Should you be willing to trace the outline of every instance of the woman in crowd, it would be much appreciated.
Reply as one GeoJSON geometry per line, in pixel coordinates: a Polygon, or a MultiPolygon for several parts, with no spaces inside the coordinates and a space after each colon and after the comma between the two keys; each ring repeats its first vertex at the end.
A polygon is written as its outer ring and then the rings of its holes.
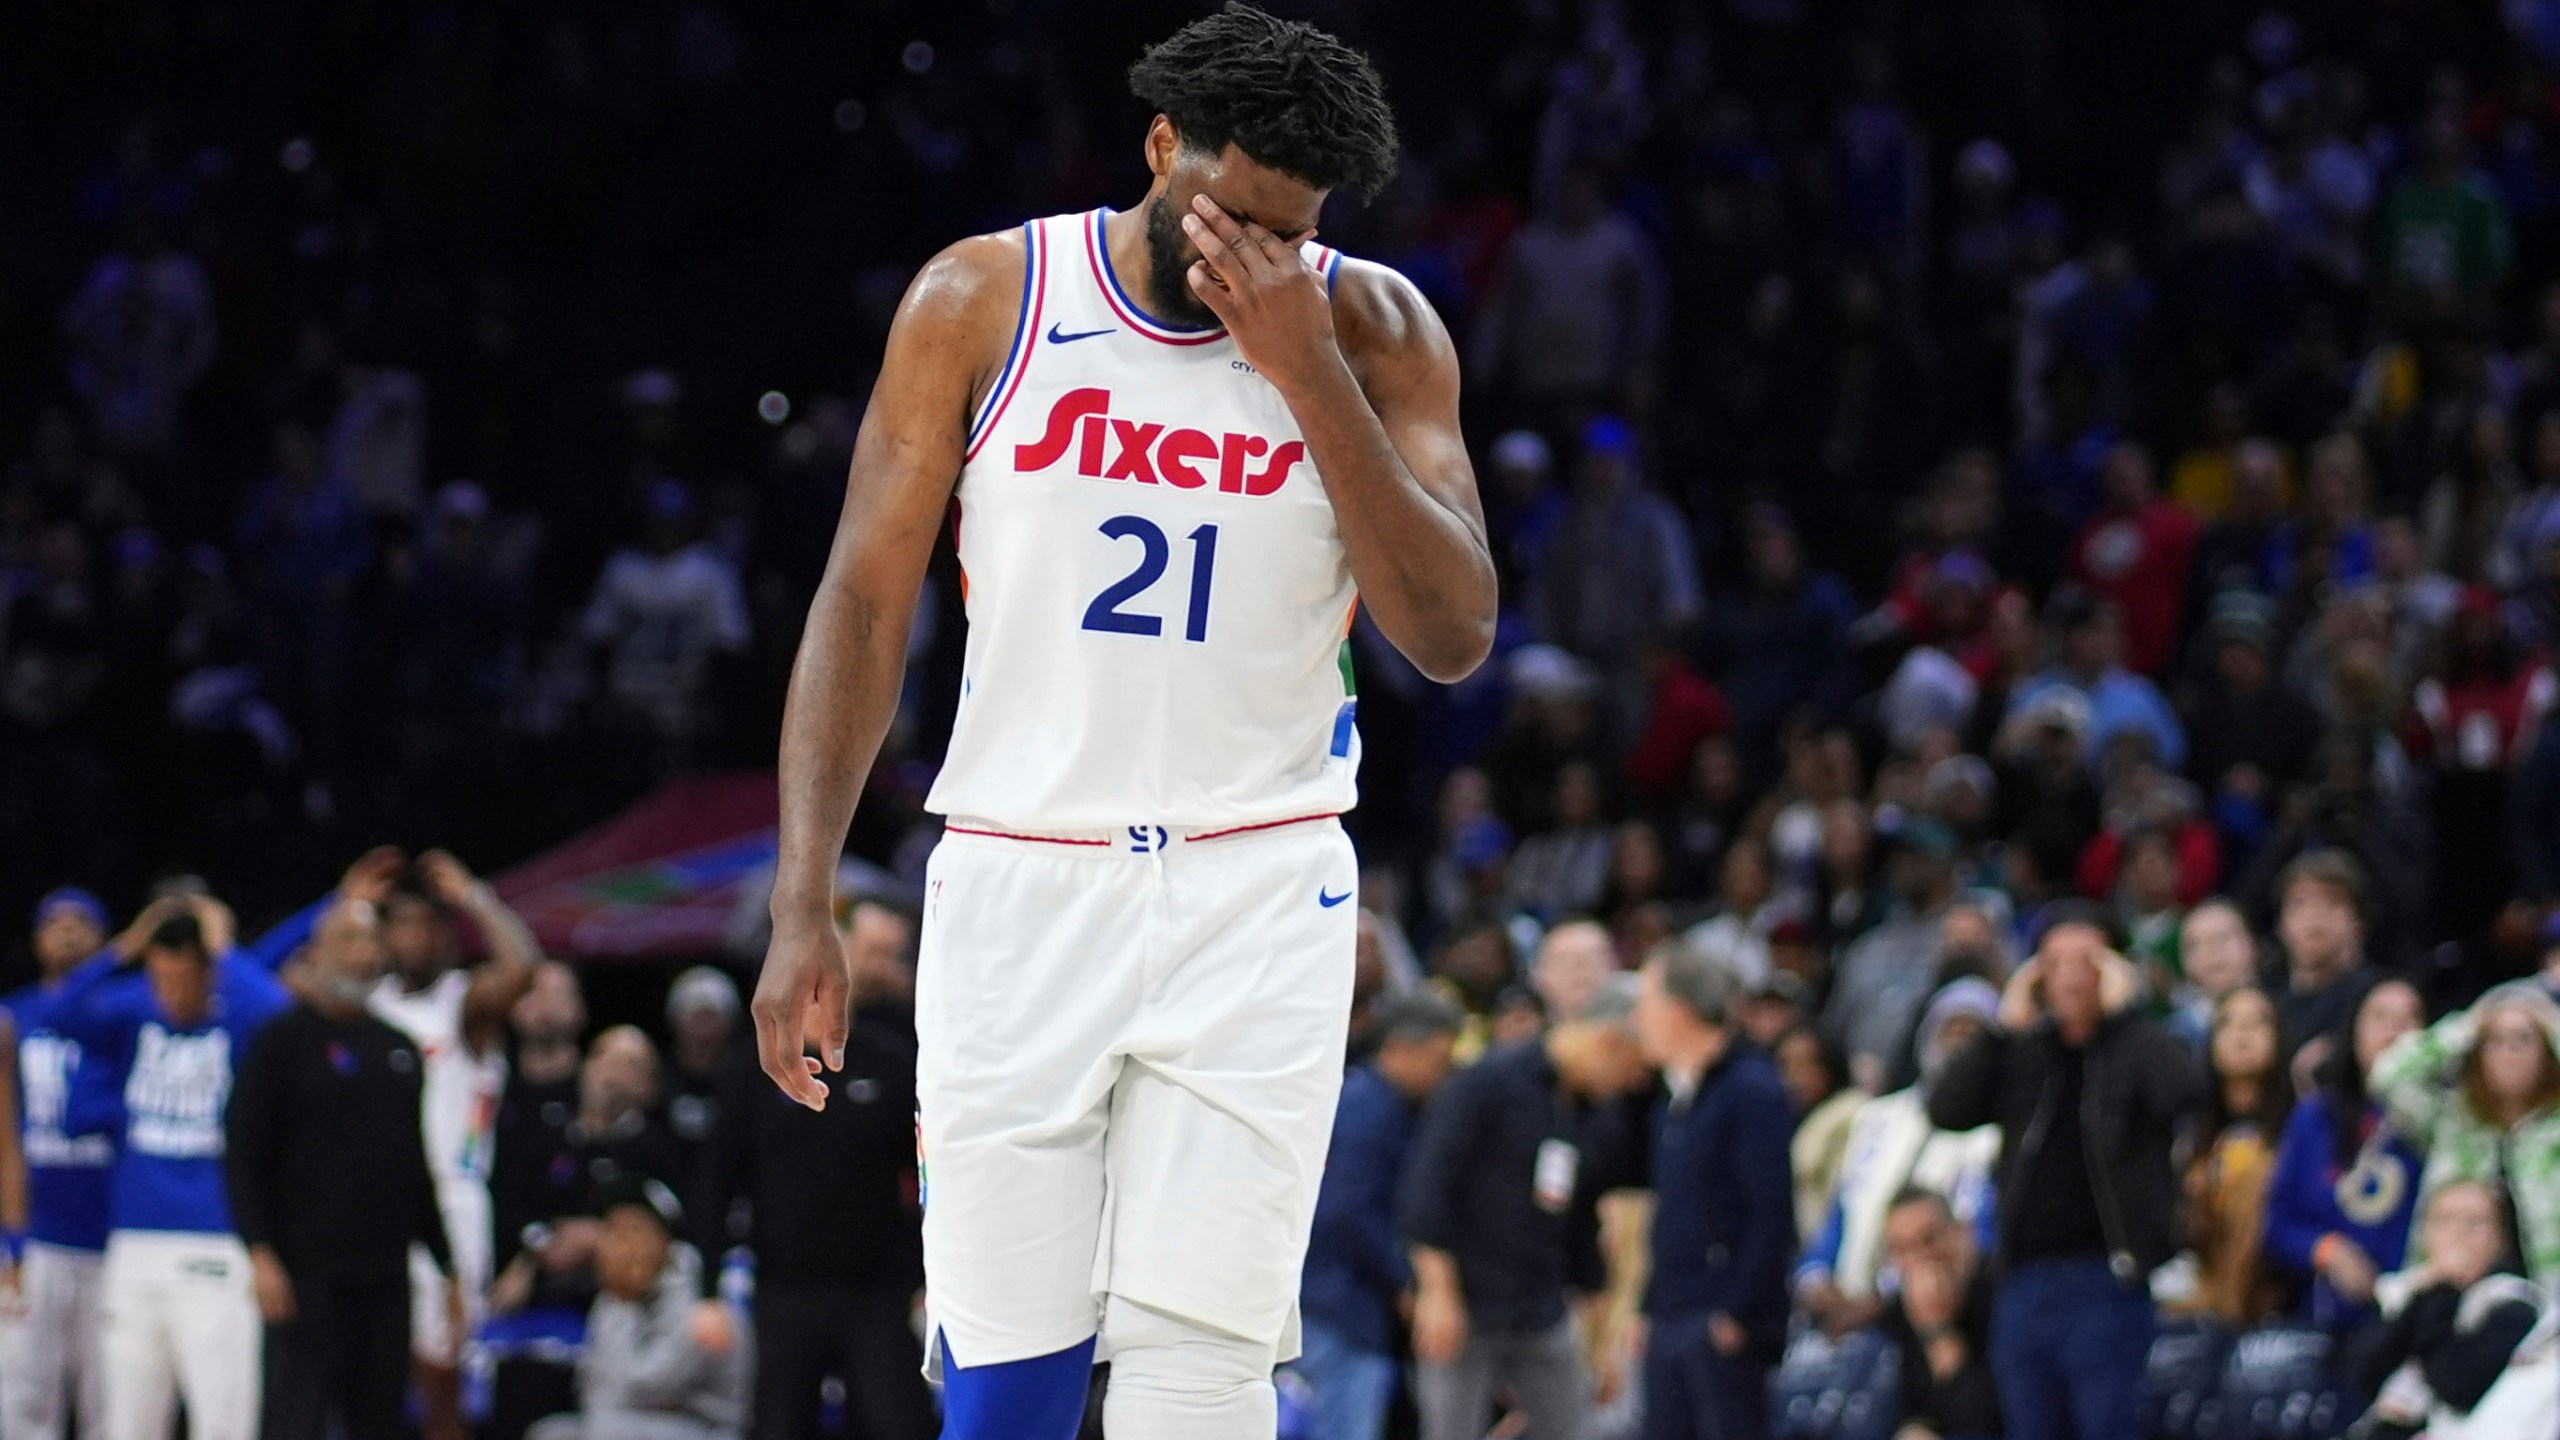
{"type": "Polygon", "coordinates": [[[1719,892],[1723,903],[1717,913],[1686,931],[1685,941],[1725,965],[1748,989],[1765,983],[1771,966],[1767,936],[1780,920],[1792,917],[1777,899],[1776,859],[1768,840],[1756,834],[1737,839],[1725,853],[1720,868],[1719,892]]]}
{"type": "Polygon", "coordinates": [[[2195,1310],[2234,1326],[2252,1326],[2280,1309],[2281,1285],[2261,1262],[2264,1211],[2274,1167],[2275,1146],[2292,1107],[2293,1092],[2286,1070],[2286,1050],[2276,1009],[2265,992],[2249,986],[2229,993],[2216,1007],[2208,1049],[2212,1079],[2192,1136],[2185,1179],[2188,1243],[2197,1260],[2195,1310]]]}
{"type": "Polygon", "coordinates": [[[2395,978],[2375,985],[2357,1005],[2348,1033],[2321,1068],[2319,1089],[2296,1106],[2283,1134],[2267,1199],[2265,1251],[2269,1264],[2305,1292],[2303,1312],[2314,1325],[2341,1334],[2372,1316],[2376,1279],[2401,1267],[2415,1210],[2421,1158],[2368,1089],[2376,1060],[2396,1041],[2425,1027],[2424,1004],[2414,986],[2395,978]]]}
{"type": "Polygon", "coordinates": [[[1856,1114],[1869,1097],[1851,1085],[1846,1057],[1838,1046],[1810,1027],[1799,1026],[1780,1036],[1772,1053],[1798,1120],[1791,1148],[1799,1236],[1811,1235],[1820,1228],[1828,1209],[1856,1114]]]}
{"type": "MultiPolygon", "coordinates": [[[[2545,1288],[2560,1282],[2560,1006],[2531,982],[2513,982],[2490,989],[2474,1006],[2394,1043],[2376,1062],[2370,1082],[2396,1124],[2413,1137],[2426,1155],[2420,1198],[2422,1210],[2446,1185],[2465,1180],[2500,1185],[2515,1197],[2518,1240],[2528,1275],[2545,1288]]],[[[2422,1238],[2411,1262],[2426,1261],[2422,1238]]]]}
{"type": "Polygon", "coordinates": [[[2430,1195],[2422,1232],[2427,1262],[2383,1279],[2377,1290],[2385,1320],[2349,1345],[2346,1369],[2359,1392],[2378,1394],[2369,1411],[2348,1431],[2350,1440],[2537,1440],[2560,1432],[2560,1336],[2548,1291],[2516,1272],[2514,1236],[2505,1199],[2495,1184],[2468,1179],[2451,1181],[2430,1195]]]}

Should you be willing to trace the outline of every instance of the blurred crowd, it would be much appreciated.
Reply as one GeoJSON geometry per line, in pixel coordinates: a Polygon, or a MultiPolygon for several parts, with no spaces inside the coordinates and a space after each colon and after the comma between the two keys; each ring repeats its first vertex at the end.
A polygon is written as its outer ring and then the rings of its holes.
{"type": "MultiPolygon", "coordinates": [[[[2367,1424],[2506,1436],[2497,1382],[2539,1353],[2560,1244],[2549,956],[2560,937],[2560,355],[2560,5],[1505,0],[1468,9],[1313,0],[1285,5],[1375,52],[1409,143],[1394,187],[1326,214],[1324,239],[1400,268],[1443,313],[1467,358],[1466,417],[1506,600],[1497,658],[1460,687],[1429,686],[1366,628],[1354,635],[1363,701],[1364,1011],[1334,1171],[1309,1280],[1308,1421],[1364,1438],[1382,1415],[1458,1437],[1511,1406],[1541,1438],[1650,1400],[1656,1435],[2027,1435],[2199,1434],[2198,1406],[2367,1424]],[[1784,1150],[1788,1187],[1730,1186],[1730,1146],[1784,1150]],[[1595,1198],[1625,1185],[1685,1208],[1649,1227],[1625,1208],[1595,1198]]],[[[40,9],[0,59],[0,752],[0,906],[78,882],[129,914],[183,869],[256,917],[289,913],[375,836],[511,861],[676,772],[763,763],[889,307],[920,260],[955,236],[1136,195],[1140,125],[1120,70],[1195,7],[1037,0],[825,6],[780,1],[115,4],[40,9]]],[[[636,1031],[579,1045],[569,970],[551,968],[483,1044],[570,1125],[586,1069],[606,1077],[582,1133],[669,1134],[717,1092],[711,1059],[643,1065],[636,1031]]],[[[946,555],[927,584],[902,713],[855,826],[853,849],[912,881],[937,824],[919,809],[955,696],[961,596],[946,555]]],[[[492,1257],[532,1297],[596,1265],[598,1194],[571,1171],[492,1257]]],[[[684,1160],[616,1211],[697,1244],[689,1284],[718,1286],[724,1246],[684,1160]]],[[[908,1344],[888,1260],[866,1308],[806,1301],[878,1355],[908,1344]]],[[[847,1398],[876,1436],[916,1422],[904,1389],[847,1398]]]]}

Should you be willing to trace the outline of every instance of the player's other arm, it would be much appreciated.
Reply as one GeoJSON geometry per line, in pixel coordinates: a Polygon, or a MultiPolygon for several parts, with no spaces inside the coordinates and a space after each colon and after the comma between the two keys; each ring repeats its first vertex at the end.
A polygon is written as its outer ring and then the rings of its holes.
{"type": "Polygon", "coordinates": [[[1245,357],[1286,399],[1327,488],[1360,597],[1381,631],[1427,676],[1447,684],[1470,674],[1491,651],[1497,615],[1496,577],[1475,482],[1458,425],[1458,360],[1445,328],[1413,286],[1384,269],[1345,262],[1335,295],[1294,249],[1258,225],[1240,226],[1204,197],[1184,224],[1204,258],[1191,269],[1191,287],[1228,326],[1245,357]]]}
{"type": "Polygon", "coordinates": [[[814,1042],[827,1069],[841,1067],[850,980],[832,914],[834,877],[853,810],[895,710],[911,622],[928,562],[963,460],[972,402],[1003,361],[1017,317],[1025,264],[1022,237],[1017,233],[966,240],[935,257],[911,284],[892,327],[878,379],[856,441],[845,499],[828,563],[812,604],[790,681],[779,752],[780,811],[772,938],[752,1006],[762,1068],[787,1094],[816,1110],[827,1095],[804,1048],[814,1042]]]}

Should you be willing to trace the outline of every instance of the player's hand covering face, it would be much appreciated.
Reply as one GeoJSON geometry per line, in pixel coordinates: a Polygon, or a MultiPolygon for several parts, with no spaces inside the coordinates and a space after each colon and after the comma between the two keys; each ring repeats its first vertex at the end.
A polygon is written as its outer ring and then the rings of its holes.
{"type": "Polygon", "coordinates": [[[1191,290],[1228,329],[1247,363],[1281,388],[1343,362],[1336,344],[1331,301],[1324,279],[1293,246],[1259,224],[1239,223],[1204,194],[1193,199],[1193,213],[1183,217],[1183,229],[1202,255],[1186,275],[1191,290]]]}

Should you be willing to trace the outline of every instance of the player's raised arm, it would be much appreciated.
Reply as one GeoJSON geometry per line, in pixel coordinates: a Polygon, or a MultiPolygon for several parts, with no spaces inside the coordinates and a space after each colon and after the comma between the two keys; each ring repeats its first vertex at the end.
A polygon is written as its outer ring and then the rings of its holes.
{"type": "Polygon", "coordinates": [[[1477,490],[1458,424],[1458,361],[1444,327],[1413,286],[1387,271],[1346,263],[1335,294],[1293,248],[1260,224],[1238,223],[1203,194],[1183,227],[1204,258],[1191,268],[1192,290],[1227,324],[1244,356],[1286,399],[1326,486],[1361,599],[1380,629],[1425,675],[1445,683],[1464,678],[1490,653],[1497,616],[1496,577],[1477,490]]]}
{"type": "Polygon", "coordinates": [[[897,704],[910,626],[930,555],[963,459],[971,404],[1005,357],[1021,298],[1025,253],[1018,233],[965,240],[940,254],[914,279],[901,305],[852,457],[846,496],[830,557],[811,607],[790,682],[780,741],[779,857],[771,909],[773,934],[752,1007],[762,1067],[793,1098],[820,1109],[827,1093],[803,1047],[814,1042],[829,1069],[840,1065],[847,1024],[848,976],[832,916],[833,883],[847,827],[897,704]]]}

